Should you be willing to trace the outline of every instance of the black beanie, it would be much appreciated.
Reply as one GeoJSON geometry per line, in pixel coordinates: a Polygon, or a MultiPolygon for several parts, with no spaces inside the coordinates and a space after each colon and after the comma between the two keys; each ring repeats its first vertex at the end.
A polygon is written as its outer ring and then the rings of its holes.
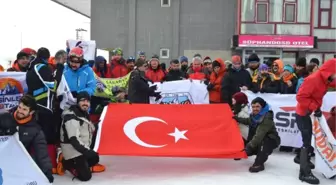
{"type": "Polygon", "coordinates": [[[260,59],[257,54],[253,53],[248,57],[248,62],[260,62],[260,59]]]}
{"type": "Polygon", "coordinates": [[[255,104],[258,103],[263,107],[265,107],[267,103],[266,102],[265,100],[260,97],[256,97],[258,98],[253,99],[251,103],[251,104],[255,104]]]}
{"type": "Polygon", "coordinates": [[[212,68],[214,69],[216,67],[221,67],[220,63],[219,62],[215,60],[215,61],[212,62],[212,68]]]}
{"type": "Polygon", "coordinates": [[[47,60],[50,58],[50,53],[48,49],[43,47],[42,47],[38,49],[37,53],[37,57],[40,58],[47,60]]]}
{"type": "Polygon", "coordinates": [[[302,57],[298,59],[295,64],[297,65],[295,66],[306,67],[307,63],[306,60],[306,58],[302,57]]]}
{"type": "Polygon", "coordinates": [[[316,58],[312,58],[310,61],[310,63],[313,63],[317,65],[318,67],[320,63],[320,61],[316,58]]]}
{"type": "Polygon", "coordinates": [[[91,99],[89,94],[87,93],[89,92],[83,91],[82,91],[78,93],[77,96],[77,103],[78,103],[83,100],[87,100],[90,101],[91,99]]]}

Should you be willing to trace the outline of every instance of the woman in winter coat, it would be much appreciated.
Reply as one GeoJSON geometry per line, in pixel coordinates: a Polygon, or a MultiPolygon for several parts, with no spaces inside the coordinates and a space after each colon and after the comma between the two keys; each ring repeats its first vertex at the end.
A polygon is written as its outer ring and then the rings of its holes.
{"type": "MultiPolygon", "coordinates": [[[[233,95],[232,101],[233,107],[232,105],[233,113],[233,114],[239,118],[249,118],[250,115],[249,114],[248,99],[246,95],[242,92],[238,92],[233,95]]],[[[246,142],[248,134],[248,126],[241,124],[239,124],[241,134],[242,134],[244,142],[245,145],[246,143],[246,142]]]]}
{"type": "Polygon", "coordinates": [[[259,73],[257,78],[257,82],[253,82],[252,84],[252,88],[251,90],[255,93],[259,92],[262,93],[278,93],[280,88],[280,81],[275,78],[274,74],[268,72],[269,68],[266,64],[262,64],[259,68],[259,73]]]}
{"type": "Polygon", "coordinates": [[[280,93],[283,94],[295,94],[296,92],[296,87],[298,79],[297,78],[294,73],[294,69],[293,67],[289,65],[285,65],[280,82],[280,93]]]}
{"type": "Polygon", "coordinates": [[[213,71],[210,76],[210,82],[207,86],[207,90],[209,91],[210,101],[210,103],[220,103],[221,101],[221,95],[220,91],[221,87],[221,82],[225,72],[226,67],[222,59],[220,58],[215,59],[212,64],[213,71]]]}

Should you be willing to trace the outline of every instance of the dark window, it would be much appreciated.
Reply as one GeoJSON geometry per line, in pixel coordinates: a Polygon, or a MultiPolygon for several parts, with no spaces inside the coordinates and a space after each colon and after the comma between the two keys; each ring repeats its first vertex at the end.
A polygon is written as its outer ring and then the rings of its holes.
{"type": "Polygon", "coordinates": [[[287,3],[285,5],[285,11],[284,22],[295,22],[296,13],[295,13],[296,8],[295,4],[291,4],[287,3]]]}
{"type": "Polygon", "coordinates": [[[161,0],[161,6],[170,6],[170,0],[161,0]]]}
{"type": "Polygon", "coordinates": [[[267,14],[268,10],[268,4],[266,3],[258,3],[256,4],[257,6],[256,12],[257,10],[256,17],[256,22],[268,22],[268,15],[267,17],[268,13],[267,14]]]}

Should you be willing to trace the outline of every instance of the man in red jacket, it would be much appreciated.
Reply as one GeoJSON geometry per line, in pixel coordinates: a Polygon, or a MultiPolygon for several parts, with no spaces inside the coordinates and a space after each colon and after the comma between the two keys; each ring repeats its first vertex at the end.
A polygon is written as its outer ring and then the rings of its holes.
{"type": "Polygon", "coordinates": [[[324,95],[327,93],[328,87],[332,87],[335,86],[336,66],[336,59],[334,58],[324,63],[319,70],[306,78],[301,86],[298,91],[296,97],[297,101],[296,112],[296,119],[297,125],[302,134],[303,146],[300,153],[300,168],[299,179],[306,182],[310,184],[319,184],[319,179],[314,176],[311,171],[312,166],[308,155],[312,150],[311,142],[312,136],[312,122],[310,116],[314,111],[314,117],[321,117],[322,115],[320,108],[322,104],[324,95]]]}

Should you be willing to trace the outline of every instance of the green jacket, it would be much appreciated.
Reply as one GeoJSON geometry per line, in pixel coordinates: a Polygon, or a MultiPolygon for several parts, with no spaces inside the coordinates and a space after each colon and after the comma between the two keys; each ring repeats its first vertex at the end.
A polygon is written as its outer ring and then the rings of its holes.
{"type": "Polygon", "coordinates": [[[264,139],[266,137],[276,140],[277,144],[279,145],[281,140],[276,129],[275,124],[273,120],[273,113],[274,112],[270,111],[269,112],[265,114],[265,116],[260,119],[260,123],[255,127],[251,127],[252,121],[252,116],[251,114],[249,118],[237,118],[237,121],[242,124],[250,126],[249,127],[249,132],[247,140],[248,141],[248,145],[255,149],[261,146],[264,139]]]}

